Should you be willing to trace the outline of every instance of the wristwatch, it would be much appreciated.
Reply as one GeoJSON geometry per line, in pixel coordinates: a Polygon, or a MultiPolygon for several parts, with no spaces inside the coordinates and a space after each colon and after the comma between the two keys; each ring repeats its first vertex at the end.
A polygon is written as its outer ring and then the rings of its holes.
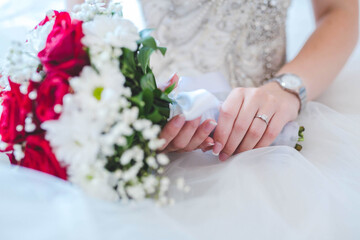
{"type": "Polygon", "coordinates": [[[284,90],[293,94],[297,96],[300,102],[300,106],[299,113],[303,110],[306,104],[307,98],[307,94],[306,89],[301,78],[295,74],[291,74],[287,73],[288,74],[283,74],[269,80],[267,81],[270,82],[277,82],[284,90]]]}

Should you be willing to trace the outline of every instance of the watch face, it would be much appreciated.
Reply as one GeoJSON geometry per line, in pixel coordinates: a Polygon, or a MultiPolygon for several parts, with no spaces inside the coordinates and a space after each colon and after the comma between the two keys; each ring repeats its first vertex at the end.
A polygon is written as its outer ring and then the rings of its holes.
{"type": "Polygon", "coordinates": [[[297,89],[301,87],[302,85],[302,81],[297,76],[293,75],[283,75],[281,79],[281,84],[284,88],[289,89],[297,89]]]}

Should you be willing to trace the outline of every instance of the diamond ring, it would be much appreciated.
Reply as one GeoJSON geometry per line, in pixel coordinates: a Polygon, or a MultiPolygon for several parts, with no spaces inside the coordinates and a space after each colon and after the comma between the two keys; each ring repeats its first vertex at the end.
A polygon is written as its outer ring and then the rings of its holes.
{"type": "Polygon", "coordinates": [[[269,117],[268,116],[264,114],[259,114],[261,115],[258,115],[254,118],[258,118],[264,121],[266,124],[267,126],[269,123],[269,117]]]}

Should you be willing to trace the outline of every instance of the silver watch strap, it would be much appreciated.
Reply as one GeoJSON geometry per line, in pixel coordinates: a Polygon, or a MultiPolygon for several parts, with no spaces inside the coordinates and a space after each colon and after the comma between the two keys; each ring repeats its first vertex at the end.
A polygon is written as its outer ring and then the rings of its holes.
{"type": "Polygon", "coordinates": [[[300,102],[300,105],[299,114],[302,112],[306,105],[307,99],[307,92],[305,87],[300,77],[294,74],[283,74],[281,75],[276,77],[268,80],[267,82],[277,82],[281,88],[288,92],[293,94],[297,96],[300,102]],[[294,77],[298,78],[301,82],[302,83],[300,87],[297,89],[292,89],[284,87],[282,83],[283,83],[282,76],[284,76],[285,75],[291,75],[294,77]]]}

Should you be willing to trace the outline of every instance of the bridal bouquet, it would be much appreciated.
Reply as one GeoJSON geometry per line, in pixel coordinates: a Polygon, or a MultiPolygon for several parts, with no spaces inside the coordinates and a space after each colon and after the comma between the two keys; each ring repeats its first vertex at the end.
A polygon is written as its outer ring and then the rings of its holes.
{"type": "Polygon", "coordinates": [[[12,164],[35,169],[69,181],[79,186],[91,195],[110,200],[119,200],[153,198],[165,204],[170,200],[165,196],[169,185],[169,179],[161,175],[164,167],[169,163],[168,157],[155,151],[165,143],[158,136],[162,126],[166,123],[169,116],[169,95],[174,85],[163,91],[158,89],[152,71],[149,66],[150,56],[155,50],[165,54],[166,49],[157,46],[156,41],[145,31],[139,32],[132,22],[122,18],[121,4],[113,3],[106,5],[98,0],[90,1],[76,7],[74,13],[51,11],[29,34],[24,44],[15,44],[8,56],[2,74],[0,133],[1,137],[0,151],[7,153],[12,164]]]}

